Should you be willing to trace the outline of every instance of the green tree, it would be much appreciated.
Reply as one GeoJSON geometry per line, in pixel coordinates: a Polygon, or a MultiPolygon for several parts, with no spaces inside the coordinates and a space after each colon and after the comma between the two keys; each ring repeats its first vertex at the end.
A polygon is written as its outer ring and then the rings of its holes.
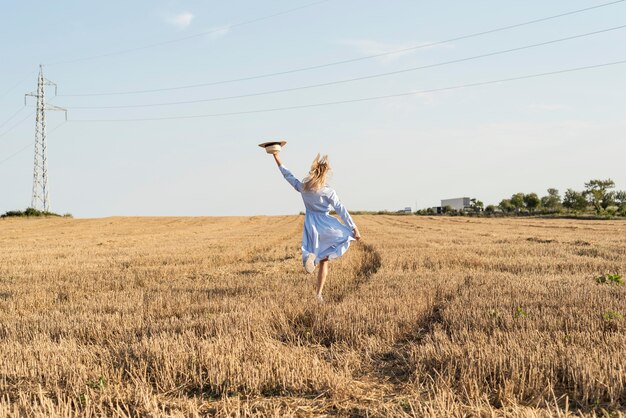
{"type": "Polygon", "coordinates": [[[471,199],[470,200],[471,204],[470,205],[471,209],[475,212],[479,212],[483,210],[484,206],[484,204],[482,201],[475,199],[477,198],[473,198],[471,199]]]}
{"type": "Polygon", "coordinates": [[[490,214],[491,214],[495,213],[496,207],[497,206],[492,205],[488,205],[485,209],[485,213],[490,214]]]}
{"type": "Polygon", "coordinates": [[[626,191],[616,191],[614,197],[615,202],[619,209],[620,214],[625,215],[626,215],[626,191]]]}
{"type": "Polygon", "coordinates": [[[604,180],[595,179],[585,183],[585,190],[583,193],[587,200],[595,208],[597,215],[610,206],[614,204],[614,193],[609,190],[615,187],[614,181],[610,179],[604,180]]]}
{"type": "Polygon", "coordinates": [[[548,195],[541,197],[541,206],[546,209],[552,212],[557,211],[561,208],[562,203],[561,202],[561,198],[558,190],[553,188],[547,189],[548,195]]]}
{"type": "Polygon", "coordinates": [[[498,206],[503,212],[508,213],[513,212],[515,209],[510,199],[503,199],[499,204],[498,206]]]}
{"type": "Polygon", "coordinates": [[[523,200],[524,204],[529,211],[531,213],[535,213],[534,212],[539,206],[541,202],[537,194],[535,193],[524,194],[523,200]]]}
{"type": "Polygon", "coordinates": [[[512,196],[510,200],[510,201],[514,208],[515,208],[516,212],[517,212],[521,211],[519,210],[524,207],[524,194],[522,193],[517,193],[513,195],[512,196]]]}
{"type": "Polygon", "coordinates": [[[564,196],[563,201],[563,205],[564,207],[573,211],[580,212],[585,211],[587,207],[588,203],[583,194],[572,189],[567,189],[564,196]]]}

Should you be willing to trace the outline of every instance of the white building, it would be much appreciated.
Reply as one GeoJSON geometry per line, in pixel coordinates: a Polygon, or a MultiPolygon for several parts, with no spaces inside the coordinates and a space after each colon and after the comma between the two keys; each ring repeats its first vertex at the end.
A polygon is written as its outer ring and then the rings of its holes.
{"type": "Polygon", "coordinates": [[[441,200],[441,206],[442,208],[448,206],[455,210],[462,210],[471,206],[470,198],[468,197],[463,197],[459,198],[447,199],[441,200]]]}

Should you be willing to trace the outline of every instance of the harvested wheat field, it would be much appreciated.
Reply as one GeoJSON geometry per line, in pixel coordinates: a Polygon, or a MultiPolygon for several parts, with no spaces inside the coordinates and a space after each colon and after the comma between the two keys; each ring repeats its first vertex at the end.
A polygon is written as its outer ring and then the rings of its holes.
{"type": "Polygon", "coordinates": [[[314,301],[314,276],[304,273],[298,251],[303,217],[43,219],[0,220],[0,415],[5,416],[367,416],[625,416],[626,405],[626,287],[615,283],[597,283],[595,278],[606,273],[626,275],[626,222],[615,221],[437,218],[356,215],[363,237],[342,259],[332,262],[323,306],[314,301]]]}

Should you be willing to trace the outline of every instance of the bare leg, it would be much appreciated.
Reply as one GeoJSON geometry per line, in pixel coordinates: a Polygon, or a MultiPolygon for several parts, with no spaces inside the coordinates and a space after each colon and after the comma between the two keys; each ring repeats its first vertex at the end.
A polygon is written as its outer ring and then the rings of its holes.
{"type": "Polygon", "coordinates": [[[321,298],[323,288],[327,277],[328,271],[328,259],[320,260],[318,274],[317,291],[317,295],[318,299],[321,298]]]}

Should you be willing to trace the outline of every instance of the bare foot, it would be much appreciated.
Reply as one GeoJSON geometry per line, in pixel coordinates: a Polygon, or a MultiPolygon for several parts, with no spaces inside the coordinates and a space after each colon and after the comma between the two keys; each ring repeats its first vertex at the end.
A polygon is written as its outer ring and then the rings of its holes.
{"type": "Polygon", "coordinates": [[[308,255],[305,264],[305,269],[307,273],[313,273],[315,268],[315,254],[311,253],[309,254],[308,255]]]}

